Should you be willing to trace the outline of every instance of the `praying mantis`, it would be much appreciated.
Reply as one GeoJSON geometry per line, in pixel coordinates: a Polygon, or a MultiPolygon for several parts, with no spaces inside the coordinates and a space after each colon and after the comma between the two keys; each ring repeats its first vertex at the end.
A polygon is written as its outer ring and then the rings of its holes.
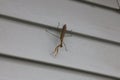
{"type": "MultiPolygon", "coordinates": [[[[67,49],[64,42],[65,33],[67,32],[67,26],[68,25],[64,24],[60,32],[60,34],[59,38],[60,42],[55,48],[53,54],[55,56],[57,56],[59,49],[60,48],[64,47],[63,46],[64,43],[65,49],[67,52],[67,49]]],[[[51,34],[55,36],[57,36],[53,34],[49,32],[51,34]]],[[[48,32],[48,31],[47,30],[47,32],[48,32]]]]}
{"type": "Polygon", "coordinates": [[[66,32],[67,26],[65,25],[67,24],[63,25],[63,27],[61,31],[60,38],[59,37],[60,41],[60,45],[59,43],[58,46],[55,48],[53,54],[54,52],[54,56],[57,56],[59,48],[62,48],[63,46],[63,40],[66,32]]]}

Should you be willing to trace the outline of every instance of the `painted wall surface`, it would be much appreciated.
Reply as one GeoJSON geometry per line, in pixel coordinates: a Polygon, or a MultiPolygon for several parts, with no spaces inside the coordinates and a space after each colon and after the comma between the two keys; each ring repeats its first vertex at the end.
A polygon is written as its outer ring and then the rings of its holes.
{"type": "MultiPolygon", "coordinates": [[[[64,41],[67,47],[68,51],[67,50],[66,52],[64,47],[60,49],[58,56],[56,58],[50,55],[54,50],[58,43],[59,39],[57,38],[45,31],[45,28],[40,27],[36,27],[36,25],[32,25],[27,23],[23,23],[18,21],[14,21],[0,16],[0,52],[5,54],[36,60],[50,63],[69,67],[79,69],[90,71],[107,75],[115,76],[116,77],[120,77],[120,63],[119,65],[120,57],[120,45],[113,44],[96,40],[76,35],[72,35],[72,37],[65,37],[65,41],[64,41]]],[[[67,0],[13,0],[0,0],[0,14],[2,14],[18,18],[35,22],[49,25],[53,26],[57,26],[59,21],[61,23],[60,28],[64,24],[68,24],[68,30],[72,30],[74,32],[82,33],[101,38],[110,40],[119,43],[120,41],[120,36],[119,38],[120,32],[120,25],[119,20],[120,22],[120,18],[119,14],[109,11],[102,9],[97,8],[67,0]]],[[[59,35],[57,32],[47,29],[51,32],[57,35],[59,35]]]]}

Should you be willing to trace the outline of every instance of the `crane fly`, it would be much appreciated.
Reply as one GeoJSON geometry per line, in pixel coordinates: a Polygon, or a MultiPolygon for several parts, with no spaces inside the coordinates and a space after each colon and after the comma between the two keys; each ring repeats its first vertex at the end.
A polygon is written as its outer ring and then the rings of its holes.
{"type": "Polygon", "coordinates": [[[54,56],[57,56],[59,48],[62,48],[63,46],[63,42],[66,31],[67,27],[66,25],[67,24],[63,25],[63,27],[61,31],[59,39],[60,39],[60,43],[56,46],[53,53],[54,53],[54,56]]]}

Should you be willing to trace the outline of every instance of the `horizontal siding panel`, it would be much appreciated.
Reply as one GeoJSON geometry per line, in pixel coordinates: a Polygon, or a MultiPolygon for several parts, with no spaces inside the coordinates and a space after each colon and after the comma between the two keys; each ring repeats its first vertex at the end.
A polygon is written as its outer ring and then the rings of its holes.
{"type": "MultiPolygon", "coordinates": [[[[99,8],[80,3],[75,2],[71,0],[34,0],[11,0],[13,1],[7,0],[0,0],[0,14],[4,14],[6,15],[15,17],[32,21],[40,23],[49,25],[54,26],[56,27],[59,21],[62,24],[68,24],[68,29],[71,30],[71,29],[76,32],[85,34],[110,40],[115,41],[120,43],[120,36],[119,38],[120,30],[120,25],[119,20],[120,22],[120,18],[119,14],[116,13],[108,10],[106,10],[99,8]]],[[[114,6],[118,6],[114,1],[116,0],[97,0],[94,2],[99,3],[103,4],[114,6]]]]}
{"type": "Polygon", "coordinates": [[[16,59],[12,59],[3,57],[0,56],[0,80],[67,80],[65,79],[69,80],[67,79],[72,80],[81,80],[79,79],[86,80],[114,80],[112,79],[103,77],[89,74],[86,73],[73,71],[60,68],[56,67],[48,66],[42,64],[38,64],[30,62],[22,61],[16,59]]]}
{"type": "MultiPolygon", "coordinates": [[[[56,58],[50,55],[54,50],[58,43],[58,39],[52,35],[45,31],[45,28],[38,26],[40,27],[37,27],[34,25],[24,23],[10,20],[1,18],[3,19],[0,19],[0,45],[0,52],[6,54],[21,57],[34,60],[41,61],[54,64],[56,65],[60,65],[70,67],[72,68],[85,70],[103,74],[108,75],[114,76],[116,77],[120,77],[120,65],[118,62],[120,59],[120,53],[119,55],[120,50],[120,46],[115,44],[112,44],[95,40],[89,38],[83,37],[79,35],[74,35],[71,37],[65,37],[65,43],[67,47],[68,51],[65,51],[65,48],[60,49],[59,53],[56,58]]],[[[56,32],[48,29],[51,32],[56,34],[56,32]]]]}

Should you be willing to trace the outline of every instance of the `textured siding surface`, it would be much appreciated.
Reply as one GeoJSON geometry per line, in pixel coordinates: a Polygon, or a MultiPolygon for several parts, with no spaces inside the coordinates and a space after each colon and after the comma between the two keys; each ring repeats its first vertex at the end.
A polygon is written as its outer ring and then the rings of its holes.
{"type": "MultiPolygon", "coordinates": [[[[77,80],[81,79],[88,80],[112,80],[120,78],[120,63],[119,65],[120,57],[120,36],[119,38],[120,32],[120,18],[119,14],[111,11],[93,7],[80,3],[68,0],[12,0],[0,0],[0,74],[1,80],[5,80],[9,79],[14,80],[18,79],[19,80],[48,79],[56,80],[73,79],[77,80]],[[60,23],[60,27],[67,23],[68,36],[71,34],[73,35],[70,37],[65,37],[64,41],[67,48],[67,52],[64,47],[59,50],[59,54],[55,57],[49,54],[53,53],[54,49],[59,42],[59,38],[57,38],[47,32],[46,33],[46,29],[50,32],[58,36],[60,35],[56,30],[59,21],[60,23]],[[72,30],[72,32],[69,31],[72,30]]],[[[111,6],[116,8],[117,4],[110,0],[105,2],[100,2],[111,6]],[[113,6],[112,3],[113,2],[113,6]]]]}
{"type": "Polygon", "coordinates": [[[7,58],[1,57],[0,58],[0,80],[34,80],[32,79],[39,80],[49,80],[47,79],[52,80],[67,80],[65,79],[74,80],[72,79],[77,80],[82,80],[80,79],[85,80],[113,80],[115,79],[107,78],[103,77],[89,74],[82,72],[78,72],[78,71],[63,69],[58,67],[48,66],[50,65],[39,64],[23,61],[18,60],[14,59],[7,58]]]}
{"type": "MultiPolygon", "coordinates": [[[[76,2],[71,0],[34,0],[35,1],[31,0],[0,0],[0,11],[1,15],[2,13],[7,15],[16,17],[32,21],[45,24],[51,25],[53,26],[57,26],[58,22],[62,23],[61,24],[61,25],[66,23],[67,25],[68,23],[69,30],[73,29],[72,30],[77,32],[86,34],[106,39],[115,41],[120,42],[119,32],[120,28],[120,23],[119,25],[120,18],[119,14],[108,10],[106,10],[99,8],[76,2]]],[[[110,5],[112,5],[112,1],[116,1],[114,0],[104,0],[105,4],[107,2],[108,4],[111,3],[110,5]]],[[[115,2],[113,2],[113,5],[116,5],[115,2]]],[[[102,1],[100,2],[100,1],[98,2],[103,3],[102,1]]]]}

